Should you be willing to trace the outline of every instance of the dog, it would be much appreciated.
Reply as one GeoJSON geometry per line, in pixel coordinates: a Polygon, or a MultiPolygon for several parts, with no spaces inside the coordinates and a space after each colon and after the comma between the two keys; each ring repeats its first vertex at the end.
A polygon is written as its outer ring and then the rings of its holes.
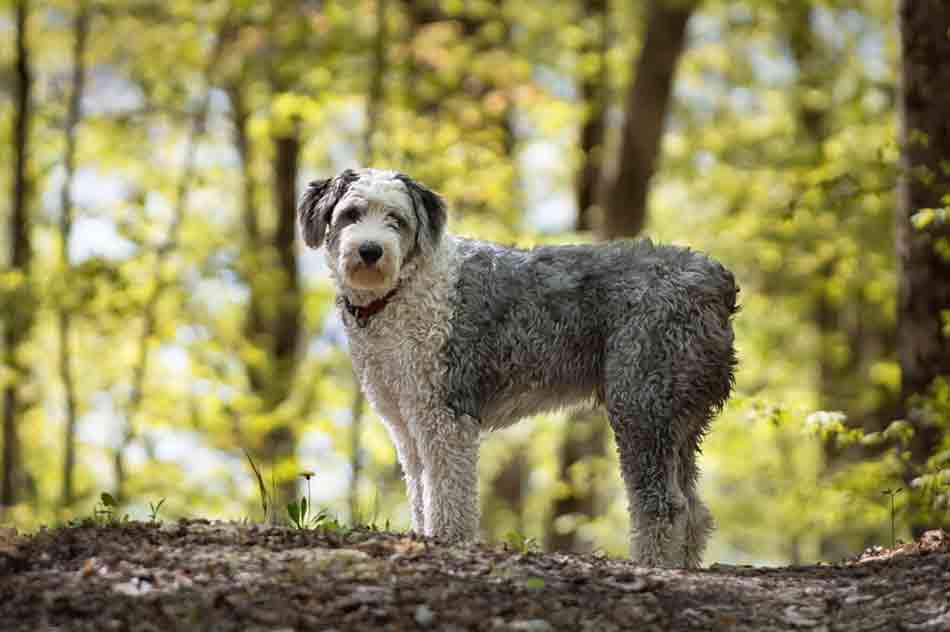
{"type": "Polygon", "coordinates": [[[736,363],[732,325],[738,290],[732,274],[720,264],[693,250],[641,241],[620,241],[597,245],[546,246],[525,250],[448,235],[446,205],[439,195],[403,173],[362,168],[310,183],[299,202],[299,224],[307,247],[324,247],[354,366],[362,389],[389,431],[405,475],[414,531],[454,541],[475,539],[479,524],[477,464],[481,433],[502,428],[526,416],[584,403],[604,404],[615,437],[631,518],[630,555],[640,565],[697,568],[714,521],[697,494],[697,454],[708,425],[730,395],[736,363]]]}

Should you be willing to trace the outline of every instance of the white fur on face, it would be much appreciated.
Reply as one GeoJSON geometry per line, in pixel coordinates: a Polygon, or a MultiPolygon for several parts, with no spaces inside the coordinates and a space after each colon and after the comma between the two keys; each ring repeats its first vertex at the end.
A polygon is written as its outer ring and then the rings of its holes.
{"type": "Polygon", "coordinates": [[[344,228],[341,234],[338,266],[345,283],[351,288],[361,290],[389,290],[395,283],[402,261],[399,235],[385,223],[384,217],[375,213],[363,217],[363,219],[344,228]],[[375,243],[382,247],[383,253],[381,258],[372,264],[367,264],[362,258],[359,252],[360,247],[370,243],[375,243]]]}
{"type": "Polygon", "coordinates": [[[335,247],[328,250],[331,260],[344,284],[353,290],[388,291],[396,285],[406,252],[406,230],[415,228],[412,202],[403,184],[393,178],[390,172],[366,171],[349,189],[336,205],[332,223],[338,232],[335,247]],[[380,246],[383,252],[381,258],[372,264],[365,263],[359,252],[360,247],[371,243],[380,246]],[[399,217],[398,223],[393,216],[399,217]]]}

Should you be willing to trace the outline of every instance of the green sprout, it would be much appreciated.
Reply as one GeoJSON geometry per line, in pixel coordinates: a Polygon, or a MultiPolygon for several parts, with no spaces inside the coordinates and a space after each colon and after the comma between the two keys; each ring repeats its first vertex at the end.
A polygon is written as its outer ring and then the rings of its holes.
{"type": "Polygon", "coordinates": [[[152,523],[158,523],[158,514],[162,506],[165,502],[166,498],[162,498],[156,503],[149,502],[150,517],[149,520],[152,523]]]}
{"type": "Polygon", "coordinates": [[[895,513],[896,515],[895,500],[896,496],[902,492],[902,488],[897,488],[895,489],[886,489],[881,491],[882,495],[890,496],[890,514],[891,536],[891,547],[895,547],[895,513]]]}
{"type": "MultiPolygon", "coordinates": [[[[118,515],[119,504],[113,495],[107,492],[101,492],[99,502],[93,510],[93,518],[102,525],[114,525],[119,522],[118,515]]],[[[123,521],[128,521],[129,517],[127,513],[123,518],[123,521]]]]}

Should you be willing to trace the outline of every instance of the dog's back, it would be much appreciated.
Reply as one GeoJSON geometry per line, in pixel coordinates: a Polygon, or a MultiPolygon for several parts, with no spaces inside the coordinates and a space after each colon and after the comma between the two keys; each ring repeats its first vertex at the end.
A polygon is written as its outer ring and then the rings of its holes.
{"type": "Polygon", "coordinates": [[[529,250],[507,248],[490,243],[459,239],[453,244],[458,271],[450,338],[444,351],[449,372],[447,401],[456,411],[479,419],[488,427],[504,426],[523,416],[592,398],[603,399],[606,350],[629,343],[619,339],[633,325],[658,341],[657,348],[644,350],[695,357],[698,364],[707,364],[704,355],[713,356],[729,370],[717,379],[725,383],[709,394],[710,407],[719,405],[728,394],[734,360],[729,319],[735,310],[737,290],[732,275],[718,263],[697,252],[672,246],[657,246],[647,240],[596,245],[544,246],[529,250]],[[663,341],[670,332],[685,332],[681,340],[663,341]],[[700,348],[677,348],[687,341],[700,348]]]}

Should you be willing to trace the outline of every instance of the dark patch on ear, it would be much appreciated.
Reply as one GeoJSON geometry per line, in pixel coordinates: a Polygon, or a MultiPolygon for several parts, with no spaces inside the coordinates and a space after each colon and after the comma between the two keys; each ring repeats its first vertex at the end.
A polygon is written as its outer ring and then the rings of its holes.
{"type": "Polygon", "coordinates": [[[322,244],[327,228],[332,218],[332,211],[336,204],[346,192],[352,182],[358,179],[359,175],[355,171],[347,169],[334,178],[314,181],[309,184],[298,205],[298,213],[302,234],[306,245],[312,248],[319,248],[322,244]]]}
{"type": "Polygon", "coordinates": [[[430,240],[433,246],[437,246],[444,232],[447,218],[445,202],[441,196],[425,186],[417,182],[405,174],[399,173],[394,177],[405,185],[413,204],[413,209],[421,224],[424,224],[429,234],[430,240]]]}

